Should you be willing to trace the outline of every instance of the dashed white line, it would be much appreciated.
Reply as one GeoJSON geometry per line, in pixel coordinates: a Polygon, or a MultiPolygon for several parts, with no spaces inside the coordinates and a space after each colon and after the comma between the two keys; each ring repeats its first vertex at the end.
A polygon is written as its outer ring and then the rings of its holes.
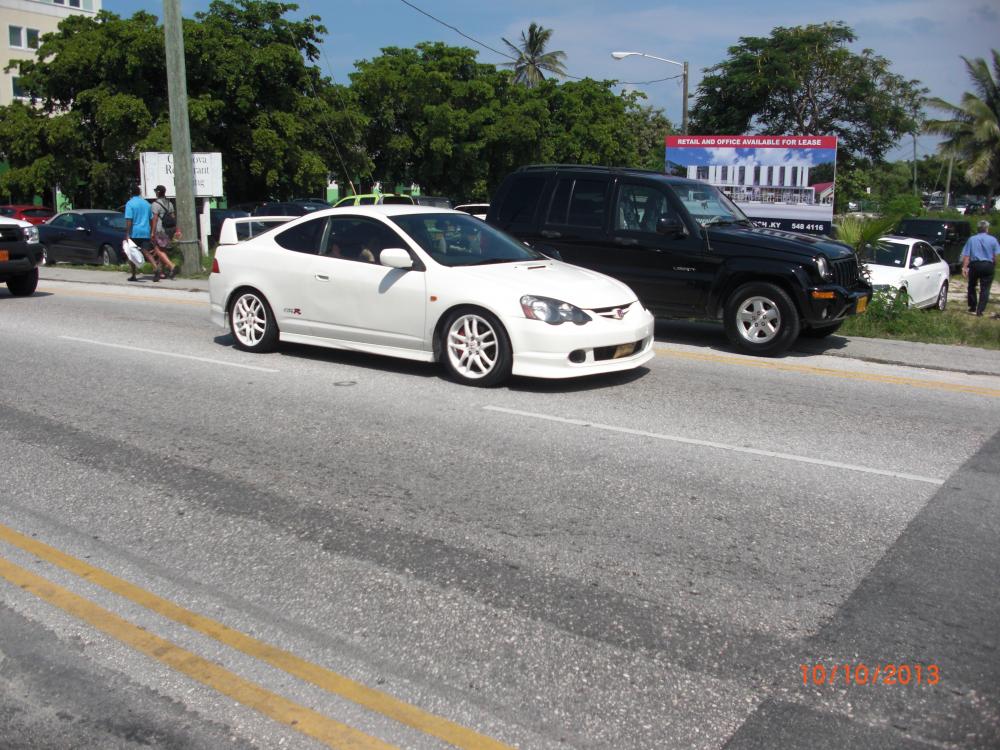
{"type": "Polygon", "coordinates": [[[586,420],[567,418],[494,406],[484,406],[485,410],[536,419],[603,430],[689,445],[704,447],[822,466],[921,482],[936,485],[943,485],[944,479],[924,476],[820,459],[804,456],[763,450],[716,442],[670,435],[629,428],[597,423],[586,420]]]}
{"type": "Polygon", "coordinates": [[[59,336],[60,339],[107,347],[190,360],[206,363],[270,373],[277,373],[279,370],[251,365],[229,362],[214,359],[138,347],[69,336],[59,336]]]}

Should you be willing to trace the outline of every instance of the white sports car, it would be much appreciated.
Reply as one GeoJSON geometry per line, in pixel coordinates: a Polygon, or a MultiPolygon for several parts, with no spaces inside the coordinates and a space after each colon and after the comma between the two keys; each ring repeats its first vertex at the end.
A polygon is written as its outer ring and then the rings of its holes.
{"type": "Polygon", "coordinates": [[[894,295],[901,292],[905,294],[910,307],[924,308],[935,307],[943,311],[946,307],[948,296],[949,266],[929,243],[919,239],[897,236],[886,236],[879,239],[877,243],[861,251],[860,258],[869,275],[869,280],[876,292],[882,291],[894,295]]]}
{"type": "Polygon", "coordinates": [[[654,320],[629,287],[604,275],[553,260],[466,213],[429,207],[386,205],[328,209],[310,213],[238,244],[219,245],[210,278],[211,320],[232,330],[237,348],[257,352],[272,350],[279,340],[387,355],[422,361],[441,361],[452,378],[467,385],[492,386],[504,381],[510,374],[546,378],[561,378],[634,369],[651,360],[654,320]]]}

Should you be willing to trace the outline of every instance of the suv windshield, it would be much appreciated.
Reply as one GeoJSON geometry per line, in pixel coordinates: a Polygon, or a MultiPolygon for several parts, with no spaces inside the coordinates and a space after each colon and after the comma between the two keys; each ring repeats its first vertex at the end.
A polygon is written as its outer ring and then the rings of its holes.
{"type": "Polygon", "coordinates": [[[438,263],[448,267],[524,261],[546,260],[546,257],[473,216],[462,213],[423,213],[392,216],[388,218],[398,226],[438,263]]]}
{"type": "Polygon", "coordinates": [[[715,187],[706,184],[682,185],[671,186],[690,214],[703,226],[739,223],[752,224],[750,220],[737,205],[715,187]]]}

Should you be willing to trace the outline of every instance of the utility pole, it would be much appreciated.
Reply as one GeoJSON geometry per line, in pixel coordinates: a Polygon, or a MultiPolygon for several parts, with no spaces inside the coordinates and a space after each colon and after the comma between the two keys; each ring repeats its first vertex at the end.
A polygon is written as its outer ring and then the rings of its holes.
{"type": "Polygon", "coordinates": [[[689,94],[688,90],[689,76],[689,70],[688,63],[686,60],[683,64],[683,94],[682,117],[682,135],[688,135],[688,98],[689,94]]]}
{"type": "Polygon", "coordinates": [[[919,197],[917,174],[917,138],[916,133],[912,133],[913,143],[913,183],[914,195],[919,197]]]}
{"type": "Polygon", "coordinates": [[[948,171],[947,174],[944,207],[946,208],[950,206],[950,199],[951,197],[950,186],[954,161],[954,152],[949,155],[948,171]]]}
{"type": "Polygon", "coordinates": [[[167,81],[176,201],[177,226],[183,236],[179,242],[183,253],[182,271],[188,275],[202,271],[196,219],[193,165],[191,152],[184,48],[180,0],[164,0],[164,30],[167,72],[167,81]]]}

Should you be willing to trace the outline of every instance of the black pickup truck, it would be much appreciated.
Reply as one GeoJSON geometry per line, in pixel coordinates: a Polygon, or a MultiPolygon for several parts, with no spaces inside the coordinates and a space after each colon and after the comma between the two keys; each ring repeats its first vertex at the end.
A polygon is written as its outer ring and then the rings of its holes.
{"type": "Polygon", "coordinates": [[[0,216],[0,283],[5,282],[11,294],[17,296],[27,296],[34,293],[38,282],[38,266],[42,261],[42,247],[39,243],[37,227],[27,222],[0,216]]]}
{"type": "Polygon", "coordinates": [[[846,317],[865,311],[873,290],[860,275],[857,257],[850,247],[821,237],[758,227],[718,189],[705,183],[637,169],[555,165],[524,167],[507,176],[491,199],[487,221],[544,253],[625,281],[656,317],[721,319],[731,343],[750,354],[773,356],[785,352],[800,335],[819,337],[835,332],[846,317]]]}

